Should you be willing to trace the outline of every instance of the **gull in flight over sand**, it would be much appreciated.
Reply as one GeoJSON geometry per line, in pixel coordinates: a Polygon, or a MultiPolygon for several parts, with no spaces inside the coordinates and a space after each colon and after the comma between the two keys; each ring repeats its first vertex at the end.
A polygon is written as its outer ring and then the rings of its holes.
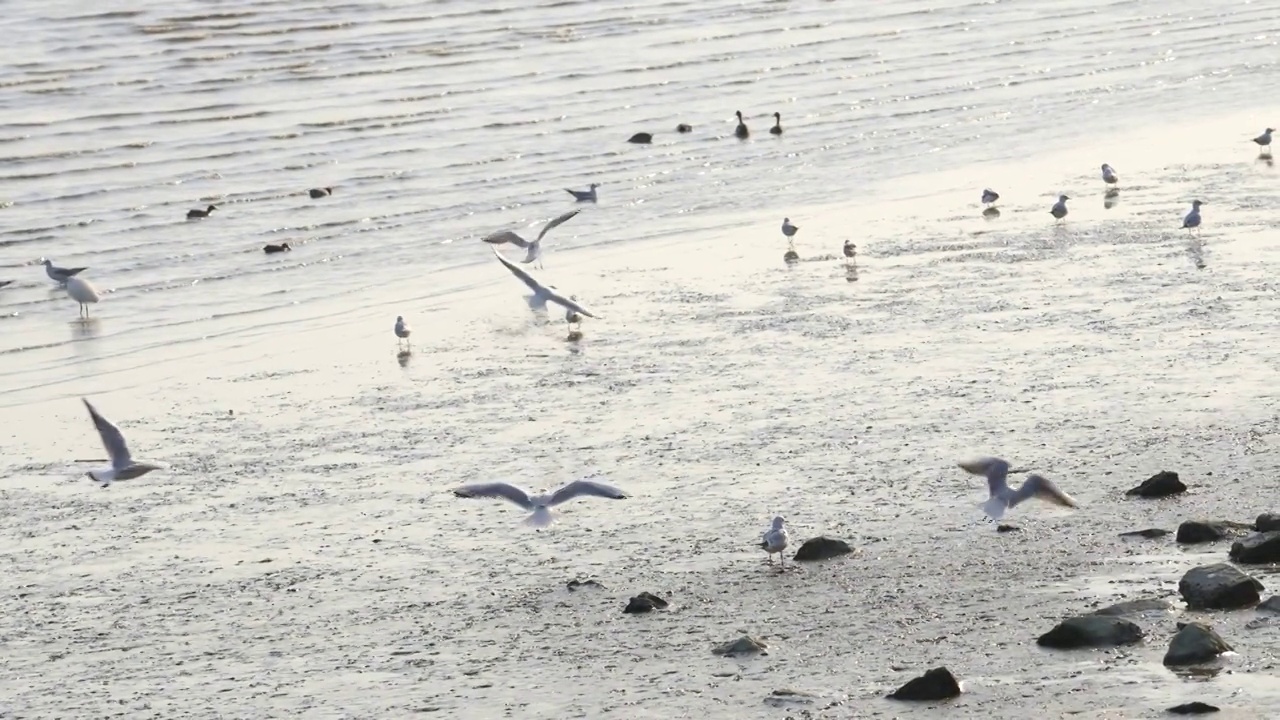
{"type": "Polygon", "coordinates": [[[788,545],[789,535],[785,527],[785,519],[781,516],[776,516],[772,522],[771,528],[763,534],[761,546],[766,552],[768,561],[772,564],[772,554],[778,553],[782,568],[785,569],[785,557],[782,553],[788,545]]]}
{"type": "Polygon", "coordinates": [[[513,231],[508,230],[495,232],[483,238],[484,242],[494,245],[510,243],[527,251],[526,257],[519,262],[527,264],[537,261],[541,268],[541,240],[552,229],[574,217],[581,210],[572,210],[554,218],[544,225],[535,240],[531,242],[524,239],[513,231]]]}
{"type": "Polygon", "coordinates": [[[490,498],[505,499],[532,513],[524,519],[524,524],[536,527],[546,527],[555,522],[556,516],[550,508],[578,497],[592,496],[610,499],[624,499],[629,496],[615,487],[585,478],[568,483],[551,493],[547,493],[531,496],[523,489],[504,482],[465,485],[453,491],[456,496],[467,498],[490,498]]]}
{"type": "Polygon", "coordinates": [[[553,302],[571,312],[575,312],[587,317],[596,318],[600,317],[587,310],[572,297],[566,297],[558,292],[553,286],[544,285],[526,271],[513,264],[498,251],[496,246],[493,251],[498,260],[514,275],[533,291],[533,295],[528,300],[530,308],[537,310],[544,309],[548,302],[553,302]]]}
{"type": "Polygon", "coordinates": [[[1101,168],[1102,178],[1107,185],[1114,185],[1118,183],[1118,177],[1115,173],[1113,168],[1108,163],[1102,163],[1101,168]]]}
{"type": "Polygon", "coordinates": [[[598,183],[590,183],[587,191],[581,191],[565,188],[566,192],[570,193],[577,201],[597,202],[597,193],[598,183]]]}
{"type": "Polygon", "coordinates": [[[43,262],[48,277],[60,283],[65,285],[68,278],[77,274],[87,269],[86,267],[72,268],[64,268],[53,265],[52,261],[46,258],[43,262]]]}
{"type": "Polygon", "coordinates": [[[105,488],[115,481],[134,479],[154,470],[163,469],[163,466],[145,462],[135,461],[131,456],[122,434],[118,427],[101,415],[87,399],[81,398],[89,412],[103,444],[110,458],[111,467],[86,472],[86,476],[99,483],[105,488]]]}
{"type": "Polygon", "coordinates": [[[1038,498],[1065,507],[1077,507],[1076,501],[1061,490],[1051,481],[1037,474],[1029,474],[1021,486],[1015,490],[1009,487],[1006,478],[1011,466],[1003,459],[992,457],[984,457],[959,463],[959,467],[972,474],[983,475],[987,478],[990,496],[981,506],[983,510],[993,522],[1000,520],[1006,511],[1031,498],[1038,498]]]}
{"type": "Polygon", "coordinates": [[[1059,221],[1067,216],[1068,210],[1065,202],[1070,198],[1064,194],[1059,196],[1058,200],[1052,207],[1050,213],[1059,221]]]}
{"type": "Polygon", "coordinates": [[[1182,227],[1190,232],[1193,229],[1199,228],[1201,224],[1201,217],[1200,208],[1203,202],[1199,200],[1194,200],[1192,204],[1192,209],[1185,217],[1182,227]]]}

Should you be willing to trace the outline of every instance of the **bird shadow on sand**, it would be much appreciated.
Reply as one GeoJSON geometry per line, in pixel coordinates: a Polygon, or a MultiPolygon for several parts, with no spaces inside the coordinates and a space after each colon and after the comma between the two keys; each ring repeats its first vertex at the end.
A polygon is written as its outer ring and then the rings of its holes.
{"type": "Polygon", "coordinates": [[[407,367],[412,357],[412,349],[399,349],[396,356],[398,364],[403,368],[407,367]]]}
{"type": "Polygon", "coordinates": [[[1256,159],[1259,162],[1263,163],[1269,167],[1274,167],[1274,160],[1272,154],[1269,152],[1261,152],[1256,159]]]}
{"type": "Polygon", "coordinates": [[[1119,190],[1113,188],[1105,191],[1104,196],[1104,209],[1113,209],[1119,202],[1119,190]]]}

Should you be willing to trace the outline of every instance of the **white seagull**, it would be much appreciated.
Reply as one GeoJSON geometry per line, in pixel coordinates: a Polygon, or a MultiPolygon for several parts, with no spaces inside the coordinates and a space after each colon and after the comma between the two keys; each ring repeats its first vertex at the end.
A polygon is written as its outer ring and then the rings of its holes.
{"type": "Polygon", "coordinates": [[[1118,177],[1115,173],[1113,168],[1109,164],[1103,163],[1101,166],[1102,178],[1107,185],[1114,185],[1118,183],[1118,177]]]}
{"type": "Polygon", "coordinates": [[[547,232],[570,219],[580,212],[580,210],[572,210],[554,218],[544,225],[535,240],[531,242],[524,239],[513,231],[507,230],[494,232],[484,238],[484,242],[495,245],[510,243],[528,251],[525,258],[519,262],[527,264],[537,261],[541,267],[541,241],[547,232]]]}
{"type": "Polygon", "coordinates": [[[402,342],[408,342],[411,333],[411,329],[402,316],[397,316],[394,328],[394,332],[398,339],[398,345],[402,342]]]}
{"type": "Polygon", "coordinates": [[[1028,474],[1023,484],[1015,490],[1008,486],[1006,479],[1010,466],[1005,460],[993,457],[984,457],[959,463],[959,467],[972,474],[983,475],[987,478],[989,489],[989,499],[981,505],[984,512],[994,521],[1000,520],[1006,511],[1033,497],[1066,507],[1077,507],[1076,501],[1061,490],[1051,481],[1037,474],[1028,474]]]}
{"type": "Polygon", "coordinates": [[[87,319],[89,315],[88,304],[99,302],[100,296],[95,287],[86,280],[73,276],[69,276],[66,281],[66,290],[69,296],[78,302],[81,316],[87,319]]]}
{"type": "Polygon", "coordinates": [[[45,258],[43,262],[47,275],[52,279],[62,284],[66,283],[68,278],[77,274],[87,269],[86,267],[72,268],[64,268],[53,265],[51,260],[45,258]]]}
{"type": "Polygon", "coordinates": [[[118,427],[98,413],[94,406],[87,399],[81,398],[89,412],[103,444],[108,453],[111,463],[110,467],[87,472],[86,476],[107,488],[113,481],[134,479],[154,470],[164,469],[161,465],[133,460],[122,434],[118,427]]]}
{"type": "Polygon", "coordinates": [[[1199,200],[1194,200],[1192,204],[1192,209],[1185,217],[1182,227],[1190,232],[1193,228],[1199,228],[1201,221],[1201,217],[1200,208],[1203,202],[1199,200]]]}
{"type": "Polygon", "coordinates": [[[554,287],[544,285],[526,271],[510,262],[494,247],[493,251],[498,260],[514,275],[533,291],[534,295],[528,299],[530,307],[536,310],[545,308],[548,302],[553,302],[569,311],[576,312],[586,317],[599,318],[571,297],[567,298],[558,292],[554,287]]]}
{"type": "Polygon", "coordinates": [[[1254,142],[1261,147],[1266,148],[1270,146],[1272,139],[1272,133],[1276,130],[1273,128],[1266,128],[1264,133],[1252,140],[1254,142]]]}
{"type": "Polygon", "coordinates": [[[593,496],[611,499],[623,499],[630,497],[615,487],[584,478],[569,483],[551,493],[547,493],[531,496],[523,489],[504,482],[465,485],[453,491],[456,496],[467,498],[492,498],[505,499],[532,513],[522,522],[535,527],[546,527],[555,522],[556,516],[550,508],[575,498],[585,496],[593,496]]]}
{"type": "Polygon", "coordinates": [[[767,553],[767,558],[772,564],[772,554],[778,553],[782,568],[785,569],[785,557],[782,553],[788,545],[789,535],[784,525],[786,520],[781,516],[776,516],[772,522],[771,528],[763,534],[761,546],[767,553]]]}
{"type": "Polygon", "coordinates": [[[1050,212],[1056,219],[1061,220],[1067,215],[1068,211],[1066,201],[1070,198],[1064,194],[1059,196],[1058,200],[1052,207],[1050,212]]]}

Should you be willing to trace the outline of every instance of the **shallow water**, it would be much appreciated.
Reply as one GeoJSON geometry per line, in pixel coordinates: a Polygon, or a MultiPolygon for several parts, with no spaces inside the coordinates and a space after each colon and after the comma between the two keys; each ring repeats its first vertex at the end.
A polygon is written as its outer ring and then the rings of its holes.
{"type": "Polygon", "coordinates": [[[854,11],[829,3],[619,5],[593,2],[523,9],[447,3],[324,6],[225,2],[212,17],[193,5],[75,19],[75,4],[18,4],[2,21],[16,43],[4,68],[4,196],[0,304],[0,413],[4,451],[0,554],[13,588],[0,607],[0,710],[17,716],[394,716],[431,711],[446,717],[890,717],[912,712],[882,696],[925,668],[946,664],[965,682],[966,695],[934,713],[946,717],[1146,717],[1179,701],[1208,700],[1243,718],[1275,712],[1276,625],[1248,629],[1254,611],[1205,615],[1238,651],[1212,679],[1189,681],[1158,664],[1180,613],[1147,621],[1148,643],[1119,652],[1046,653],[1033,640],[1062,617],[1114,601],[1172,593],[1187,568],[1222,559],[1226,549],[1117,538],[1119,532],[1201,516],[1244,520],[1275,506],[1275,374],[1276,172],[1247,141],[1280,113],[1249,104],[1276,65],[1276,8],[1254,3],[1211,15],[1188,3],[1059,3],[1059,13],[1000,4],[904,4],[854,11]],[[557,315],[537,322],[478,237],[496,228],[540,223],[571,206],[561,189],[601,181],[601,202],[549,235],[545,275],[602,314],[571,344],[557,315]],[[550,486],[594,468],[634,495],[628,502],[575,501],[552,531],[532,532],[508,505],[452,498],[453,485],[497,477],[550,486]],[[994,451],[1057,478],[1083,510],[1021,506],[1008,519],[1024,531],[999,536],[978,517],[983,484],[953,468],[959,457],[994,451]],[[92,395],[140,454],[173,469],[100,491],[73,460],[101,454],[77,395],[92,395]],[[842,535],[859,547],[857,557],[778,575],[765,567],[755,541],[775,513],[790,517],[793,537],[842,535]],[[80,266],[108,294],[83,324],[34,260],[80,266]],[[1163,467],[1181,472],[1193,491],[1169,503],[1126,500],[1123,491],[1163,467]],[[745,632],[770,644],[768,657],[726,661],[709,650],[745,632]],[[644,589],[672,599],[671,611],[639,618],[620,614],[627,597],[644,589]],[[802,263],[782,265],[781,216],[796,220],[802,263]],[[399,313],[415,324],[414,353],[398,358],[390,326],[399,313]],[[1198,239],[1176,229],[1194,197],[1208,201],[1198,239]],[[817,694],[812,704],[780,709],[764,699],[784,687],[817,694]],[[976,200],[984,184],[1002,191],[1001,217],[986,221],[976,200]],[[1107,160],[1121,173],[1120,195],[1107,199],[1095,168],[1107,160]],[[1057,227],[1046,212],[1060,190],[1072,195],[1070,217],[1057,227]],[[732,139],[734,108],[747,113],[754,139],[732,139]],[[835,258],[846,236],[860,244],[856,265],[835,258]],[[208,221],[183,221],[187,208],[220,203],[208,221]],[[780,107],[787,134],[768,137],[766,115],[780,107]],[[622,143],[636,129],[659,133],[651,148],[622,143]],[[597,578],[604,590],[565,590],[573,577],[597,578]],[[267,258],[257,248],[284,239],[297,249],[267,258]],[[337,190],[318,202],[303,193],[323,184],[337,190]]]}

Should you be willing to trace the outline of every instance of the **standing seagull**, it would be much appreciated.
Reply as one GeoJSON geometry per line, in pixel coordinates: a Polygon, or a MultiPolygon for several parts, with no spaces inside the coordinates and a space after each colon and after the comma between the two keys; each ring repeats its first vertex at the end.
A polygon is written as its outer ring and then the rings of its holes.
{"type": "Polygon", "coordinates": [[[79,277],[71,276],[67,280],[65,285],[68,295],[78,302],[81,317],[89,318],[88,304],[100,302],[100,295],[91,283],[79,277]]]}
{"type": "Polygon", "coordinates": [[[1118,177],[1115,173],[1113,168],[1108,163],[1102,163],[1101,168],[1102,178],[1107,185],[1114,185],[1118,183],[1118,177]]]}
{"type": "Polygon", "coordinates": [[[959,463],[959,467],[972,474],[983,475],[987,478],[989,489],[989,499],[981,505],[984,512],[994,521],[1000,520],[1006,511],[1033,497],[1065,507],[1077,507],[1076,501],[1062,491],[1051,481],[1037,474],[1028,474],[1023,484],[1016,490],[1010,488],[1005,480],[1011,466],[1005,460],[993,457],[985,457],[959,463]]]}
{"type": "Polygon", "coordinates": [[[108,453],[111,463],[111,467],[87,472],[86,476],[107,488],[113,481],[134,479],[154,470],[163,469],[163,466],[133,460],[119,428],[101,415],[87,399],[81,398],[89,412],[103,444],[108,453]]]}
{"type": "Polygon", "coordinates": [[[65,268],[54,266],[51,260],[45,258],[43,262],[47,275],[52,279],[60,283],[65,285],[68,278],[77,274],[87,269],[86,267],[72,268],[65,268]]]}
{"type": "Polygon", "coordinates": [[[1264,133],[1252,140],[1254,142],[1265,150],[1269,147],[1272,141],[1272,133],[1276,130],[1272,128],[1266,128],[1264,133]]]}
{"type": "Polygon", "coordinates": [[[402,343],[408,343],[411,332],[411,329],[402,316],[397,316],[394,328],[394,332],[398,339],[398,346],[402,343]]]}
{"type": "Polygon", "coordinates": [[[1070,198],[1064,194],[1059,196],[1058,201],[1053,206],[1050,212],[1054,217],[1060,221],[1067,215],[1068,211],[1066,201],[1070,198]]]}
{"type": "Polygon", "coordinates": [[[527,250],[526,256],[521,262],[527,264],[537,260],[541,268],[541,247],[540,242],[547,232],[570,219],[580,212],[580,210],[572,210],[552,219],[543,227],[534,241],[527,241],[513,231],[497,231],[483,238],[484,242],[495,245],[510,243],[527,250]]]}
{"type": "Polygon", "coordinates": [[[793,238],[799,229],[798,226],[794,226],[788,218],[785,218],[781,227],[782,232],[789,240],[793,238]]]}
{"type": "Polygon", "coordinates": [[[988,188],[983,190],[981,201],[985,206],[989,206],[997,201],[1000,197],[998,193],[988,188]]]}
{"type": "Polygon", "coordinates": [[[493,251],[498,260],[514,275],[533,291],[534,295],[529,298],[529,306],[534,309],[544,309],[549,301],[587,317],[598,318],[575,300],[563,296],[552,287],[544,285],[527,272],[507,260],[495,247],[493,251]]]}
{"type": "Polygon", "coordinates": [[[600,185],[597,183],[591,183],[588,187],[588,191],[581,191],[570,189],[566,189],[567,192],[574,196],[577,201],[582,202],[582,201],[597,202],[597,194],[596,190],[600,185]]]}
{"type": "Polygon", "coordinates": [[[735,135],[740,139],[745,139],[749,137],[749,131],[743,120],[743,117],[741,111],[736,111],[735,113],[738,120],[738,123],[735,129],[735,135]]]}
{"type": "Polygon", "coordinates": [[[785,556],[781,554],[788,544],[789,535],[784,526],[786,520],[781,516],[776,516],[772,522],[771,528],[763,534],[761,546],[766,552],[768,561],[772,564],[772,554],[778,553],[782,569],[785,570],[785,556]]]}
{"type": "Polygon", "coordinates": [[[524,489],[502,482],[465,485],[453,491],[456,496],[467,498],[492,498],[505,499],[532,513],[522,522],[535,527],[546,527],[555,522],[556,517],[550,508],[580,496],[593,496],[611,499],[625,499],[629,496],[615,487],[585,478],[568,483],[554,492],[530,496],[524,489]]]}
{"type": "Polygon", "coordinates": [[[1198,228],[1201,224],[1201,217],[1200,208],[1204,203],[1199,200],[1192,201],[1192,209],[1185,217],[1182,227],[1190,232],[1191,229],[1198,228]]]}
{"type": "Polygon", "coordinates": [[[855,258],[856,252],[856,245],[850,240],[846,240],[843,245],[842,251],[844,256],[849,259],[855,258]]]}

